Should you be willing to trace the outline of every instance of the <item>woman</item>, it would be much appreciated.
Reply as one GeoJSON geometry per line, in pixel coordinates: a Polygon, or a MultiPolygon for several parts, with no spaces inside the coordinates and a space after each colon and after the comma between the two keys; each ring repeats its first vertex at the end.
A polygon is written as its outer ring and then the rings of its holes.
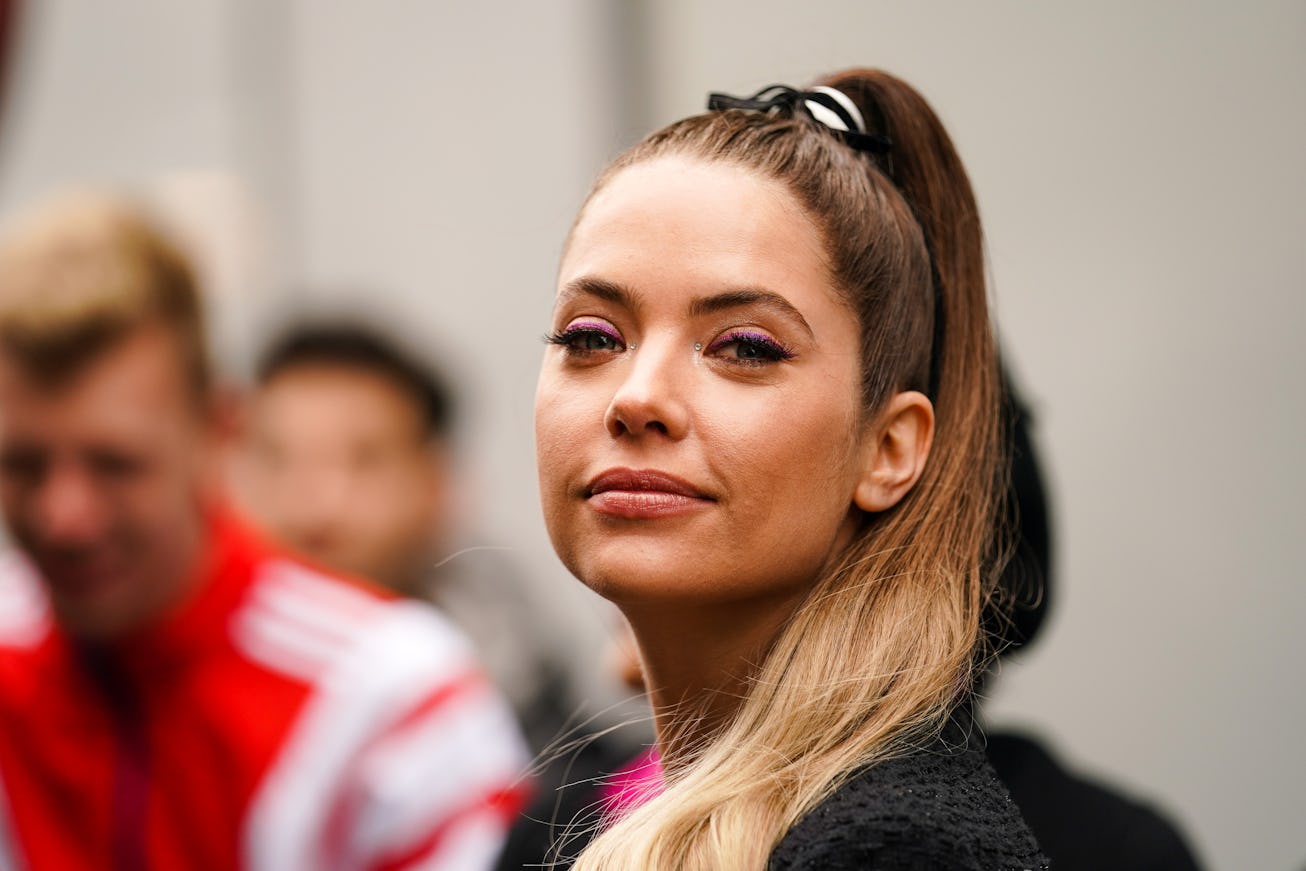
{"type": "Polygon", "coordinates": [[[543,507],[554,547],[573,574],[623,609],[638,642],[668,782],[665,792],[616,823],[588,846],[575,867],[644,869],[877,868],[1029,868],[1046,864],[969,731],[965,699],[983,654],[980,621],[995,573],[993,524],[1002,480],[997,371],[985,297],[980,227],[970,184],[943,128],[922,98],[903,82],[879,71],[851,69],[806,92],[773,87],[746,101],[714,94],[710,112],[669,125],[624,154],[599,178],[563,249],[551,334],[537,394],[536,429],[543,507]]]}

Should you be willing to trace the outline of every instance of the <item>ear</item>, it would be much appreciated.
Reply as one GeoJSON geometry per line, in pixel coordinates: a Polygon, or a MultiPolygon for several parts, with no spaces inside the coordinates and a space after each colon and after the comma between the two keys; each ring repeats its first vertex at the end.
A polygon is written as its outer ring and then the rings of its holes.
{"type": "Polygon", "coordinates": [[[242,439],[246,435],[248,404],[250,397],[235,384],[223,381],[217,384],[213,389],[207,403],[206,413],[211,432],[215,435],[221,445],[226,447],[242,439]]]}
{"type": "Polygon", "coordinates": [[[199,411],[201,428],[199,434],[205,468],[202,485],[207,492],[223,499],[240,488],[237,484],[244,478],[239,445],[244,435],[246,412],[243,395],[234,385],[224,382],[215,386],[199,411]]]}
{"type": "Polygon", "coordinates": [[[896,505],[919,479],[931,448],[934,428],[934,412],[930,400],[918,391],[905,391],[892,396],[868,427],[862,449],[862,465],[853,500],[857,507],[866,512],[882,512],[896,505]]]}

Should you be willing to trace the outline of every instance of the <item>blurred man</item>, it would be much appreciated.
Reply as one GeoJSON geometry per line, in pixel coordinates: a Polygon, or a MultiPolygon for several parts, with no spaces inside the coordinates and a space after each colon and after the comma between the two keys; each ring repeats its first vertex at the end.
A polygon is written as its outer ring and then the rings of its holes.
{"type": "Polygon", "coordinates": [[[146,221],[114,201],[82,197],[50,208],[0,245],[0,506],[21,552],[0,568],[0,869],[244,869],[274,871],[486,868],[492,864],[521,797],[515,783],[525,755],[506,706],[489,686],[461,637],[432,612],[296,563],[261,541],[225,508],[218,480],[221,429],[214,403],[198,298],[187,263],[146,221]]]}
{"type": "Polygon", "coordinates": [[[456,526],[466,510],[457,500],[452,396],[432,368],[386,333],[342,319],[292,323],[268,347],[257,364],[256,382],[247,406],[245,433],[235,466],[239,492],[247,510],[284,543],[321,565],[378,581],[403,594],[434,603],[473,639],[498,686],[510,696],[535,751],[556,738],[571,710],[563,670],[549,646],[537,611],[527,603],[527,592],[499,548],[455,548],[456,526]]]}

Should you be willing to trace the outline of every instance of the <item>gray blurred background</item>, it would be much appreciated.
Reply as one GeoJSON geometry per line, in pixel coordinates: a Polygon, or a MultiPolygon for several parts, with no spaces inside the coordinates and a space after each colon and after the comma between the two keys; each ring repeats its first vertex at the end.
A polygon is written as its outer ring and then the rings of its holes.
{"type": "Polygon", "coordinates": [[[1306,632],[1306,559],[1303,555],[1306,328],[1306,2],[957,2],[594,0],[468,4],[422,2],[316,3],[305,0],[40,0],[20,7],[0,134],[0,212],[74,181],[149,186],[203,253],[225,362],[239,376],[269,323],[284,312],[346,306],[392,317],[454,373],[467,401],[467,537],[507,548],[537,590],[542,615],[581,671],[591,671],[610,615],[556,563],[538,515],[530,409],[559,246],[592,178],[605,161],[648,129],[700,109],[708,89],[744,92],[853,64],[881,65],[918,85],[944,118],[973,177],[987,230],[997,317],[1014,373],[1031,403],[1054,502],[1059,596],[1042,640],[994,686],[993,720],[1043,731],[1070,761],[1170,810],[1211,868],[1301,869],[1306,863],[1306,632]]]}

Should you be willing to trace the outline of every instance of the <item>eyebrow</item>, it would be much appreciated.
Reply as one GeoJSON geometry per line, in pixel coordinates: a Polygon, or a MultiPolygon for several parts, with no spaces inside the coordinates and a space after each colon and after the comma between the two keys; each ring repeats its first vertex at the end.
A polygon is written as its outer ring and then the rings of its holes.
{"type": "MultiPolygon", "coordinates": [[[[814,331],[799,310],[780,294],[762,288],[744,287],[729,290],[693,300],[689,308],[689,316],[696,317],[751,306],[760,306],[771,310],[794,321],[814,338],[814,331]]],[[[559,303],[581,295],[593,296],[635,311],[639,308],[635,295],[625,286],[605,279],[589,276],[585,276],[566,283],[559,295],[559,303]]]]}
{"type": "Polygon", "coordinates": [[[584,295],[591,296],[631,309],[638,309],[633,293],[626,287],[608,280],[591,276],[583,276],[564,285],[559,292],[557,301],[559,305],[576,297],[584,295]]]}
{"type": "Polygon", "coordinates": [[[760,306],[771,310],[794,321],[814,339],[814,332],[799,310],[780,294],[760,288],[745,287],[726,291],[706,297],[698,298],[691,303],[690,312],[691,316],[698,316],[751,306],[760,306]]]}

